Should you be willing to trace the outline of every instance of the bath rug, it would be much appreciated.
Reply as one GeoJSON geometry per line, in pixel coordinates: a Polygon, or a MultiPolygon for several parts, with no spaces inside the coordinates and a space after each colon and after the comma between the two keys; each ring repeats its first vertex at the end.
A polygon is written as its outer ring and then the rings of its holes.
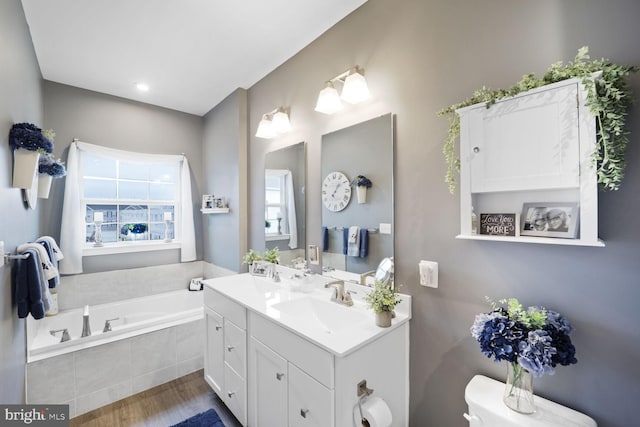
{"type": "Polygon", "coordinates": [[[210,409],[206,411],[193,416],[179,423],[170,427],[225,427],[222,421],[217,413],[214,409],[210,409]]]}

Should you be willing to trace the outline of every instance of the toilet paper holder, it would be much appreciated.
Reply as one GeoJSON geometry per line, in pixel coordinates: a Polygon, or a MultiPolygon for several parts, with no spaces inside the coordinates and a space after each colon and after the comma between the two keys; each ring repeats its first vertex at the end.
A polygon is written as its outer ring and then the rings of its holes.
{"type": "Polygon", "coordinates": [[[361,399],[366,397],[372,394],[374,390],[367,387],[367,383],[366,380],[361,380],[357,385],[357,396],[361,399]]]}

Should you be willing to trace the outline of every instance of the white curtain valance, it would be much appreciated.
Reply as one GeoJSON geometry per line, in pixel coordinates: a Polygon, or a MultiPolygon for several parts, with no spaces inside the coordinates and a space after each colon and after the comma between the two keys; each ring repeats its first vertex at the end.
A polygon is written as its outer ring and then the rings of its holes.
{"type": "Polygon", "coordinates": [[[82,179],[79,172],[79,150],[98,156],[121,160],[146,162],[150,163],[175,161],[181,163],[181,176],[180,183],[181,203],[180,207],[181,211],[181,261],[186,262],[196,260],[195,230],[194,226],[190,171],[188,161],[184,155],[171,155],[139,153],[122,150],[81,142],[74,142],[70,145],[67,161],[67,173],[63,203],[60,243],[60,247],[66,257],[60,261],[59,270],[61,274],[75,274],[82,273],[82,251],[85,244],[85,229],[79,225],[83,223],[84,214],[81,210],[80,180],[82,179]]]}

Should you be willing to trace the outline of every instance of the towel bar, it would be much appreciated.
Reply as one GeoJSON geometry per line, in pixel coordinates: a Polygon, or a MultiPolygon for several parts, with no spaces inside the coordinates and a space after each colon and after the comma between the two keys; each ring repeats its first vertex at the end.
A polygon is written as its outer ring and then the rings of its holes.
{"type": "MultiPolygon", "coordinates": [[[[344,227],[341,227],[333,226],[331,227],[327,227],[328,230],[344,231],[344,227]]],[[[367,228],[367,231],[370,233],[376,233],[378,232],[378,228],[367,228]]]]}
{"type": "Polygon", "coordinates": [[[3,259],[2,265],[7,264],[10,260],[19,259],[25,259],[29,257],[29,254],[15,254],[5,253],[4,250],[4,241],[0,241],[0,255],[2,255],[2,261],[3,259]]]}

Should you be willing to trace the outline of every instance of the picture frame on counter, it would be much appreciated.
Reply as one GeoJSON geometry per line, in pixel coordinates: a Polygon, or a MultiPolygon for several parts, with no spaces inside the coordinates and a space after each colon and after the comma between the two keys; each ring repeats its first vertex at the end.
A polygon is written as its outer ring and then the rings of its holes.
{"type": "Polygon", "coordinates": [[[574,239],[578,238],[578,232],[579,204],[576,202],[539,202],[535,203],[524,203],[521,218],[521,225],[520,234],[524,236],[536,236],[574,239]]]}

